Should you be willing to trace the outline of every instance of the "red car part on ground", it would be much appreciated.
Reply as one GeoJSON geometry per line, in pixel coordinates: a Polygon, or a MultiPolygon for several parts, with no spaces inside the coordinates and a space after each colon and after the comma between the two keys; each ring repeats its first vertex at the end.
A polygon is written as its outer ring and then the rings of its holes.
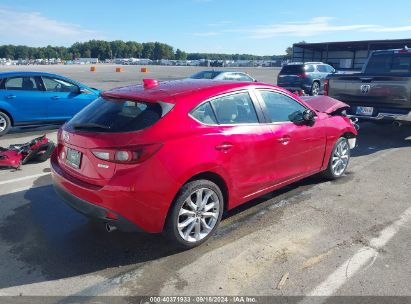
{"type": "Polygon", "coordinates": [[[321,172],[326,172],[328,177],[335,178],[342,176],[348,164],[350,148],[354,148],[357,131],[348,117],[341,110],[347,105],[326,99],[305,102],[290,92],[275,86],[259,83],[243,83],[191,80],[160,82],[145,79],[144,85],[129,86],[105,92],[90,106],[82,111],[60,129],[58,135],[58,146],[51,158],[54,185],[57,191],[72,207],[89,216],[98,218],[114,227],[124,230],[142,229],[147,232],[156,233],[165,230],[176,241],[186,247],[193,247],[205,241],[216,227],[224,210],[231,209],[245,202],[308,176],[321,172]]]}
{"type": "Polygon", "coordinates": [[[13,168],[17,169],[21,167],[20,166],[25,164],[30,161],[38,161],[40,162],[45,161],[49,158],[53,151],[55,147],[54,143],[49,140],[45,135],[34,139],[27,143],[10,145],[8,148],[4,148],[0,147],[0,167],[13,168]]]}

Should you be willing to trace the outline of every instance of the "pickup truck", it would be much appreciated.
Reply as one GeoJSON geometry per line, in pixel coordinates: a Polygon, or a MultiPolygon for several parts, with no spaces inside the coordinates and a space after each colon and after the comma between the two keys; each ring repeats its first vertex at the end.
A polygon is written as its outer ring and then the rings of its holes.
{"type": "Polygon", "coordinates": [[[371,53],[364,66],[361,73],[341,75],[330,75],[325,82],[324,94],[344,102],[351,106],[347,113],[361,119],[380,121],[391,121],[395,124],[400,125],[405,122],[411,122],[411,50],[405,49],[393,50],[375,51],[371,53]]]}

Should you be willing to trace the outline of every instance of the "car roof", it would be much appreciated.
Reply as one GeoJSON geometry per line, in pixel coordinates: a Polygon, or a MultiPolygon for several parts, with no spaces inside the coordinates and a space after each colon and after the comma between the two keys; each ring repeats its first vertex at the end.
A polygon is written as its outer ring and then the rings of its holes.
{"type": "Polygon", "coordinates": [[[295,65],[295,66],[302,65],[300,66],[304,65],[319,64],[325,64],[326,66],[326,63],[320,62],[303,62],[305,63],[301,62],[293,62],[288,64],[285,66],[290,65],[288,66],[292,65],[290,66],[295,65]]]}
{"type": "Polygon", "coordinates": [[[57,77],[66,78],[66,77],[59,75],[45,72],[41,72],[23,71],[13,71],[11,72],[4,72],[0,73],[0,77],[4,78],[4,77],[23,76],[46,76],[57,77]]]}
{"type": "Polygon", "coordinates": [[[260,83],[245,82],[208,80],[198,79],[185,79],[181,80],[158,82],[158,85],[151,87],[145,87],[141,84],[117,88],[102,93],[103,97],[134,100],[151,101],[163,101],[173,103],[187,96],[200,96],[206,98],[212,95],[216,95],[228,91],[255,86],[274,88],[274,86],[266,84],[260,83]]]}
{"type": "Polygon", "coordinates": [[[247,74],[247,73],[239,71],[222,70],[221,70],[204,70],[199,72],[207,72],[220,73],[218,74],[225,73],[236,73],[247,74]]]}
{"type": "Polygon", "coordinates": [[[67,80],[83,87],[87,87],[85,85],[77,81],[67,77],[61,75],[50,73],[44,72],[24,71],[13,71],[11,72],[4,72],[0,73],[0,79],[3,78],[13,77],[20,76],[45,76],[58,78],[67,80]]]}

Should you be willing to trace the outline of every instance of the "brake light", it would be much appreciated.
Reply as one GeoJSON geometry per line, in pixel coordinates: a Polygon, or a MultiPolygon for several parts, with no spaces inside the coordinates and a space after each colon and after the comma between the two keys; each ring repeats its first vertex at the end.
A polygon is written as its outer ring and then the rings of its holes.
{"type": "Polygon", "coordinates": [[[61,127],[60,129],[59,127],[57,134],[57,141],[59,142],[63,141],[62,132],[63,132],[61,127]]]}
{"type": "Polygon", "coordinates": [[[329,81],[327,78],[324,82],[324,95],[327,96],[328,96],[329,92],[329,81]]]}
{"type": "Polygon", "coordinates": [[[104,149],[94,149],[92,152],[94,156],[102,160],[108,161],[110,162],[130,164],[135,163],[140,163],[146,160],[155,154],[161,148],[162,144],[160,143],[155,143],[157,144],[139,145],[135,146],[103,148],[104,149]]]}
{"type": "Polygon", "coordinates": [[[296,75],[300,78],[306,78],[307,76],[307,74],[305,73],[300,74],[296,75]]]}

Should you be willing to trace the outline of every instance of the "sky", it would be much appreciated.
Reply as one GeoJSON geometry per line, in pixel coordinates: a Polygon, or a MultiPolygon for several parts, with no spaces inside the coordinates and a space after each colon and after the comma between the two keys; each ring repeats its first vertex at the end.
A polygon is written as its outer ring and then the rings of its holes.
{"type": "Polygon", "coordinates": [[[74,0],[66,1],[44,0],[40,1],[26,0],[0,0],[0,45],[5,44],[36,46],[69,46],[77,41],[86,41],[92,39],[118,40],[145,42],[157,41],[166,43],[187,52],[232,53],[263,55],[283,55],[287,47],[299,41],[316,42],[411,38],[411,0],[382,1],[356,0],[301,1],[253,0],[159,0],[155,1],[95,0],[74,0]]]}

